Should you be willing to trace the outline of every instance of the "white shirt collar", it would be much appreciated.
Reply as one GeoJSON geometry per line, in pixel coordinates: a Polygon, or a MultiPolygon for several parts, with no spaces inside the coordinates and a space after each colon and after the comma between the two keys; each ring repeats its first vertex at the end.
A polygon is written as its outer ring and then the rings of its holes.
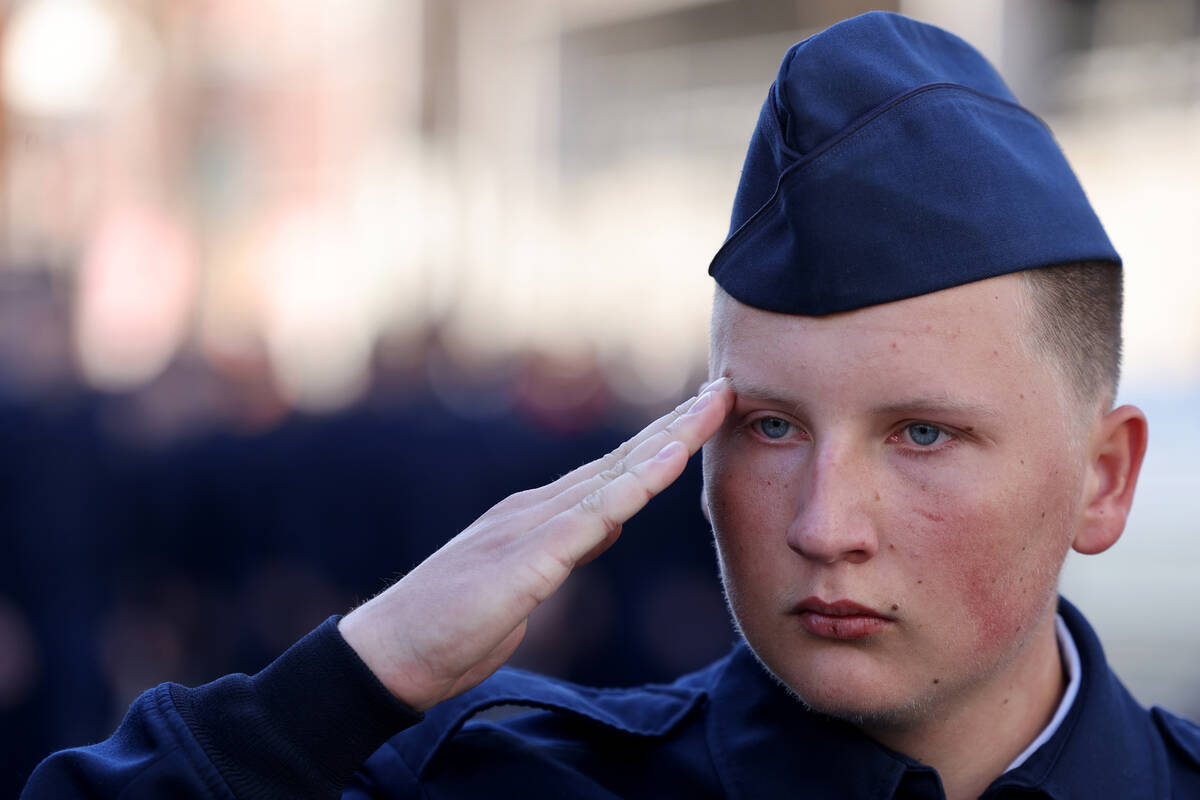
{"type": "Polygon", "coordinates": [[[1049,723],[1018,757],[1009,765],[1005,772],[1018,768],[1035,752],[1055,734],[1071,707],[1078,693],[1082,672],[1079,652],[1069,631],[1061,615],[1056,615],[1056,631],[1060,654],[1068,675],[1068,684],[1054,715],[1049,723]]]}

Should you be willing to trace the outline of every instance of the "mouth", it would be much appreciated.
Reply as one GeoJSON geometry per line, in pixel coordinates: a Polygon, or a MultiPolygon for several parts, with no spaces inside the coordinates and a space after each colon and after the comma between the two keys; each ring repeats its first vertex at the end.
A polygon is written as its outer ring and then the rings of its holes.
{"type": "Polygon", "coordinates": [[[798,617],[801,628],[810,634],[819,638],[837,640],[854,640],[867,638],[882,632],[895,623],[895,619],[868,607],[849,600],[824,601],[816,597],[809,597],[797,604],[793,611],[798,617]]]}

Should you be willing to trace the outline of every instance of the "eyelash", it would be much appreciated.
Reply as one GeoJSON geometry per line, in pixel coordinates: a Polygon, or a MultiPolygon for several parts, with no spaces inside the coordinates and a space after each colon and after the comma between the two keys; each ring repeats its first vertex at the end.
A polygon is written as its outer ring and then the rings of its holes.
{"type": "Polygon", "coordinates": [[[749,425],[759,437],[768,442],[781,442],[789,440],[790,436],[776,437],[768,436],[763,429],[763,424],[770,421],[776,421],[781,422],[789,426],[789,434],[793,431],[804,434],[804,438],[808,438],[806,432],[798,425],[780,417],[768,415],[756,418],[750,421],[749,425]]]}
{"type": "Polygon", "coordinates": [[[956,443],[960,438],[949,430],[942,426],[927,422],[919,421],[904,422],[895,432],[889,436],[887,441],[905,445],[902,451],[905,455],[916,458],[926,457],[942,451],[956,443]],[[906,440],[905,435],[910,428],[918,425],[925,426],[939,432],[939,438],[944,437],[940,444],[937,439],[932,445],[922,445],[906,440]]]}
{"type": "MultiPolygon", "coordinates": [[[[957,442],[959,437],[943,426],[921,421],[909,421],[902,424],[886,438],[888,442],[905,445],[903,452],[909,457],[922,458],[941,451],[957,442]],[[929,445],[921,445],[906,439],[905,435],[910,428],[919,424],[937,431],[941,440],[929,445]]],[[[798,425],[780,417],[768,415],[756,418],[750,421],[749,425],[759,437],[769,443],[789,441],[792,436],[770,437],[763,430],[763,424],[770,421],[777,421],[789,426],[789,434],[793,429],[807,439],[807,432],[798,425]]]]}

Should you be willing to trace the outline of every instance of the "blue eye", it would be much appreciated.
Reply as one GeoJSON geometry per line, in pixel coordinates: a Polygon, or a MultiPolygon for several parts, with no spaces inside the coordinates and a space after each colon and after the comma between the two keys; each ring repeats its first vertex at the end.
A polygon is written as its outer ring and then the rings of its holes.
{"type": "Polygon", "coordinates": [[[933,425],[926,423],[914,423],[907,426],[906,430],[911,441],[915,444],[922,446],[928,446],[934,444],[943,433],[940,429],[933,425]]]}
{"type": "Polygon", "coordinates": [[[792,424],[782,419],[774,417],[766,417],[757,421],[758,428],[763,435],[770,439],[781,439],[788,435],[792,429],[792,424]]]}

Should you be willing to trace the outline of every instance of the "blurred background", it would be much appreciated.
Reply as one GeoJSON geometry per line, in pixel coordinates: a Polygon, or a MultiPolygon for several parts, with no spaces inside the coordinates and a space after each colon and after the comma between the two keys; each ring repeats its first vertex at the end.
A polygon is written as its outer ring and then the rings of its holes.
{"type": "MultiPolygon", "coordinates": [[[[0,779],[0,795],[13,794],[49,750],[106,737],[137,693],[165,679],[197,684],[231,671],[255,671],[322,619],[372,595],[507,493],[548,480],[605,450],[692,391],[704,376],[710,259],[723,240],[745,146],[767,88],[788,45],[840,19],[875,7],[901,11],[959,32],[995,61],[1018,96],[1052,125],[1128,266],[1124,398],[1149,412],[1153,444],[1126,537],[1105,556],[1069,560],[1063,590],[1093,618],[1116,668],[1140,698],[1200,719],[1200,528],[1200,268],[1200,1],[1186,0],[904,0],[883,4],[829,0],[0,0],[0,779]]],[[[613,684],[668,678],[723,653],[731,640],[692,469],[633,524],[611,555],[583,569],[536,617],[518,663],[584,681],[613,684]]]]}

